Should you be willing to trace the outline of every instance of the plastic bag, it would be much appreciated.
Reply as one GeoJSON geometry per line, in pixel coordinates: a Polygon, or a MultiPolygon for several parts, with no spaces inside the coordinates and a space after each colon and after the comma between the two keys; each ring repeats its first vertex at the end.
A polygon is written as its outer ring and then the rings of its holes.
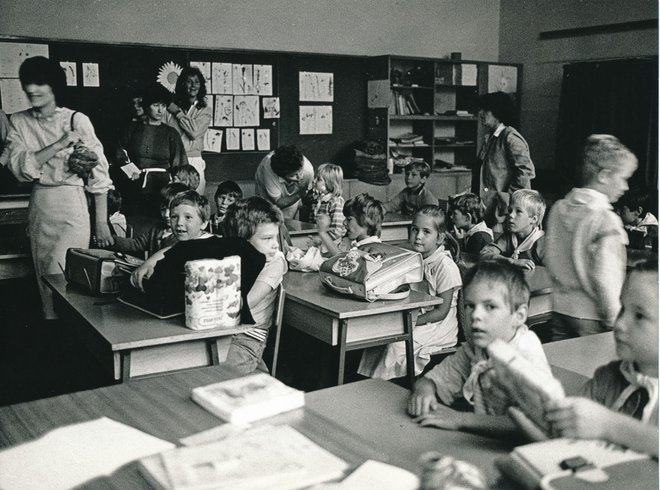
{"type": "Polygon", "coordinates": [[[304,272],[315,272],[319,270],[320,265],[324,262],[325,258],[321,254],[319,247],[311,246],[306,252],[296,247],[291,248],[287,253],[286,258],[291,270],[296,270],[304,272]]]}

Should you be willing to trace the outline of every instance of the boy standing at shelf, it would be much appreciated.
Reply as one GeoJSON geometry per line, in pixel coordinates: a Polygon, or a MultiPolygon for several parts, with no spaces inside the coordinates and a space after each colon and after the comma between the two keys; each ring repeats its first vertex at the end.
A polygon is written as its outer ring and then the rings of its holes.
{"type": "Polygon", "coordinates": [[[384,204],[386,212],[397,213],[412,216],[422,207],[426,205],[439,205],[438,200],[429,190],[425,188],[425,184],[431,172],[431,168],[427,163],[423,162],[412,162],[405,167],[405,180],[406,186],[394,199],[384,204]]]}

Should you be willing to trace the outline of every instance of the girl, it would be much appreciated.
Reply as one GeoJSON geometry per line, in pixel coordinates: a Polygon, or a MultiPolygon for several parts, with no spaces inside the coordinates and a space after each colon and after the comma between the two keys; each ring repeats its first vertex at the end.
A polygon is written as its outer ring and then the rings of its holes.
{"type": "Polygon", "coordinates": [[[312,244],[317,246],[324,245],[326,249],[331,249],[339,243],[346,233],[346,229],[344,225],[345,217],[343,212],[344,202],[342,195],[343,172],[341,167],[330,163],[326,163],[319,166],[316,172],[312,191],[316,198],[312,208],[312,219],[318,225],[320,232],[318,237],[314,239],[312,244]]]}
{"type": "MultiPolygon", "coordinates": [[[[430,354],[438,349],[456,345],[458,331],[457,308],[457,296],[462,284],[460,272],[449,251],[445,249],[446,225],[444,211],[437,206],[429,205],[421,207],[414,217],[410,235],[410,245],[413,250],[421,253],[424,260],[424,280],[419,283],[411,284],[411,289],[443,298],[443,304],[432,309],[421,309],[416,321],[413,334],[415,357],[415,375],[420,374],[430,359],[430,354]]],[[[397,342],[386,346],[367,349],[363,354],[358,371],[361,375],[386,379],[406,376],[405,342],[397,342]]]]}

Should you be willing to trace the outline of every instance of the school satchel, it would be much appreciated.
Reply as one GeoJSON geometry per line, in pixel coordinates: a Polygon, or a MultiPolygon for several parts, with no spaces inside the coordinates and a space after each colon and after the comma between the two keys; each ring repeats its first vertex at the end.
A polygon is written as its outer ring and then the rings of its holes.
{"type": "Polygon", "coordinates": [[[115,261],[117,258],[114,252],[98,249],[68,248],[66,255],[66,262],[64,272],[67,282],[78,286],[95,295],[119,292],[127,282],[130,272],[115,261]]]}
{"type": "Polygon", "coordinates": [[[322,284],[331,290],[344,294],[357,297],[370,302],[383,299],[401,299],[407,297],[410,291],[408,284],[419,282],[423,279],[423,259],[419,253],[408,250],[392,245],[381,243],[371,243],[347,252],[341,253],[323,262],[320,267],[319,273],[322,284]]]}

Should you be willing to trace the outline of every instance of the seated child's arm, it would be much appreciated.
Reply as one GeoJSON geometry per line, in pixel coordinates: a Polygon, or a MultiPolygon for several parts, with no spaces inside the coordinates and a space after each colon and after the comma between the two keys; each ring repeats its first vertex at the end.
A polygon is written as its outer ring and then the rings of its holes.
{"type": "Polygon", "coordinates": [[[452,298],[454,291],[458,288],[452,288],[436,295],[444,301],[434,309],[421,314],[417,317],[416,325],[423,325],[427,323],[439,322],[445,319],[451,307],[452,298]]]}
{"type": "Polygon", "coordinates": [[[385,203],[384,204],[384,208],[386,213],[399,213],[403,206],[404,198],[404,194],[405,188],[401,192],[396,195],[393,199],[385,203]]]}
{"type": "Polygon", "coordinates": [[[275,258],[265,264],[263,268],[259,273],[253,285],[250,289],[247,295],[248,308],[252,309],[262,301],[272,291],[279,286],[288,267],[283,256],[278,254],[275,258]]]}
{"type": "Polygon", "coordinates": [[[408,401],[408,413],[412,416],[419,416],[428,413],[437,409],[440,405],[436,396],[434,383],[429,379],[422,377],[415,384],[408,401]]]}
{"type": "Polygon", "coordinates": [[[329,232],[331,224],[331,218],[327,215],[324,214],[317,217],[317,224],[319,231],[319,237],[322,243],[328,250],[329,255],[332,256],[336,255],[341,252],[339,248],[331,236],[329,232]]]}
{"type": "Polygon", "coordinates": [[[115,244],[108,247],[108,249],[137,256],[149,250],[149,243],[150,239],[149,234],[145,233],[132,238],[115,236],[115,244]]]}
{"type": "Polygon", "coordinates": [[[482,248],[480,254],[480,259],[488,259],[503,260],[526,270],[533,270],[536,265],[532,259],[515,259],[505,256],[506,246],[506,241],[507,239],[506,234],[502,234],[497,241],[491,243],[482,248]]]}
{"type": "Polygon", "coordinates": [[[156,252],[151,256],[141,265],[132,272],[130,279],[131,284],[135,287],[143,291],[144,289],[143,280],[150,278],[158,261],[163,259],[166,252],[173,247],[169,246],[162,249],[156,252]]]}
{"type": "Polygon", "coordinates": [[[551,425],[553,434],[560,437],[591,439],[601,439],[624,446],[637,451],[658,457],[658,428],[640,421],[632,417],[613,411],[594,401],[580,397],[570,397],[550,403],[546,407],[546,418],[551,425]]]}
{"type": "Polygon", "coordinates": [[[439,405],[432,411],[414,419],[414,421],[425,427],[432,427],[449,430],[472,432],[493,436],[500,436],[504,435],[509,436],[516,433],[517,427],[507,415],[489,415],[458,411],[442,405],[439,405]]]}

